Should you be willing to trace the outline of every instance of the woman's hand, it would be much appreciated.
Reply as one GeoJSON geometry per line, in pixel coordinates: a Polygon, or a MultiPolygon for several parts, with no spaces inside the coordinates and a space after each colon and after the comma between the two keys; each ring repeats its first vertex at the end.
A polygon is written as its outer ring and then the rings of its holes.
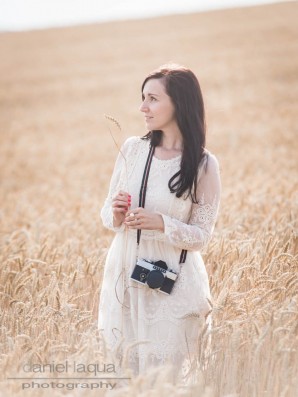
{"type": "Polygon", "coordinates": [[[163,220],[161,215],[147,211],[147,210],[141,207],[140,207],[127,211],[124,223],[129,229],[138,229],[155,230],[164,231],[164,225],[163,220]]]}
{"type": "Polygon", "coordinates": [[[114,227],[120,227],[124,220],[129,207],[130,207],[131,203],[131,197],[128,193],[123,191],[119,191],[119,193],[113,198],[112,203],[113,219],[113,223],[114,227]]]}

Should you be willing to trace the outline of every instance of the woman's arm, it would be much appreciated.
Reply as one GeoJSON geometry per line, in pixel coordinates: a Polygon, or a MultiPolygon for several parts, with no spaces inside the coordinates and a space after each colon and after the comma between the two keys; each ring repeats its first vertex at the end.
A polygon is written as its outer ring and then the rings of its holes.
{"type": "MultiPolygon", "coordinates": [[[[190,220],[187,224],[169,216],[158,212],[154,213],[150,212],[144,208],[139,207],[131,210],[127,213],[124,223],[131,229],[156,230],[160,231],[164,241],[178,248],[195,251],[201,250],[210,240],[216,221],[219,209],[221,189],[221,185],[218,161],[214,155],[209,154],[207,171],[203,170],[197,188],[197,195],[198,203],[192,205],[190,220]],[[131,212],[135,215],[133,217],[129,216],[131,212]]],[[[151,237],[156,239],[156,236],[151,237]]]]}
{"type": "Polygon", "coordinates": [[[201,250],[209,241],[213,232],[218,214],[219,210],[221,190],[221,184],[219,166],[218,162],[215,156],[209,153],[207,172],[204,169],[198,184],[197,191],[198,204],[193,204],[190,219],[188,225],[176,219],[163,214],[161,214],[164,224],[164,232],[166,240],[171,244],[181,249],[196,251],[197,250],[201,250]]]}
{"type": "MultiPolygon", "coordinates": [[[[128,147],[131,142],[136,137],[131,137],[126,140],[122,146],[116,160],[114,167],[113,173],[111,179],[109,188],[108,195],[101,210],[100,214],[104,227],[110,230],[117,232],[125,230],[125,225],[123,224],[115,226],[116,223],[114,218],[113,211],[113,200],[119,192],[120,190],[124,188],[123,183],[125,186],[125,181],[121,180],[121,175],[125,169],[126,166],[125,161],[127,154],[128,147]]],[[[125,193],[126,196],[126,192],[121,192],[125,193]]]]}

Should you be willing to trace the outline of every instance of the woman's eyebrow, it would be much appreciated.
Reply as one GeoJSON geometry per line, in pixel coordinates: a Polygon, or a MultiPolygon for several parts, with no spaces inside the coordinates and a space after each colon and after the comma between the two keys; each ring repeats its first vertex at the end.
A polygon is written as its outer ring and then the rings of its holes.
{"type": "MultiPolygon", "coordinates": [[[[148,96],[159,96],[159,95],[152,93],[147,93],[148,96]]],[[[145,95],[144,92],[143,95],[145,95]]]]}

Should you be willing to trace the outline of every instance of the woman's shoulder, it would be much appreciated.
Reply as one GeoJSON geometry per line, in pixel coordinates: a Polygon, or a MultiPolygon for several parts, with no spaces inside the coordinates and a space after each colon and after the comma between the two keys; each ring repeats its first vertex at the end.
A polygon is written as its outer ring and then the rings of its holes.
{"type": "Polygon", "coordinates": [[[143,151],[146,152],[148,144],[148,141],[141,138],[143,137],[140,136],[131,136],[125,140],[122,146],[122,153],[133,161],[140,155],[143,151]]]}
{"type": "Polygon", "coordinates": [[[143,137],[139,136],[130,136],[124,141],[123,146],[124,148],[128,149],[132,147],[135,147],[141,145],[146,145],[147,143],[147,141],[141,138],[143,137]]]}
{"type": "Polygon", "coordinates": [[[219,172],[220,165],[219,167],[219,162],[217,156],[209,150],[205,148],[204,150],[204,154],[205,154],[203,163],[205,164],[206,170],[209,166],[212,170],[218,170],[219,172]]]}
{"type": "Polygon", "coordinates": [[[216,155],[208,149],[204,148],[204,152],[207,156],[208,157],[212,159],[211,161],[219,163],[218,162],[218,160],[216,155]]]}

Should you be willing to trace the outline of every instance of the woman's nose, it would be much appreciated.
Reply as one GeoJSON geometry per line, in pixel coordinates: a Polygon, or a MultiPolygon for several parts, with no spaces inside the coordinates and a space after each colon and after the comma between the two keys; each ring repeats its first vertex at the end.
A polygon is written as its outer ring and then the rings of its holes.
{"type": "Polygon", "coordinates": [[[139,108],[140,111],[143,112],[147,112],[148,110],[148,106],[144,103],[146,102],[142,102],[142,103],[139,108]]]}

